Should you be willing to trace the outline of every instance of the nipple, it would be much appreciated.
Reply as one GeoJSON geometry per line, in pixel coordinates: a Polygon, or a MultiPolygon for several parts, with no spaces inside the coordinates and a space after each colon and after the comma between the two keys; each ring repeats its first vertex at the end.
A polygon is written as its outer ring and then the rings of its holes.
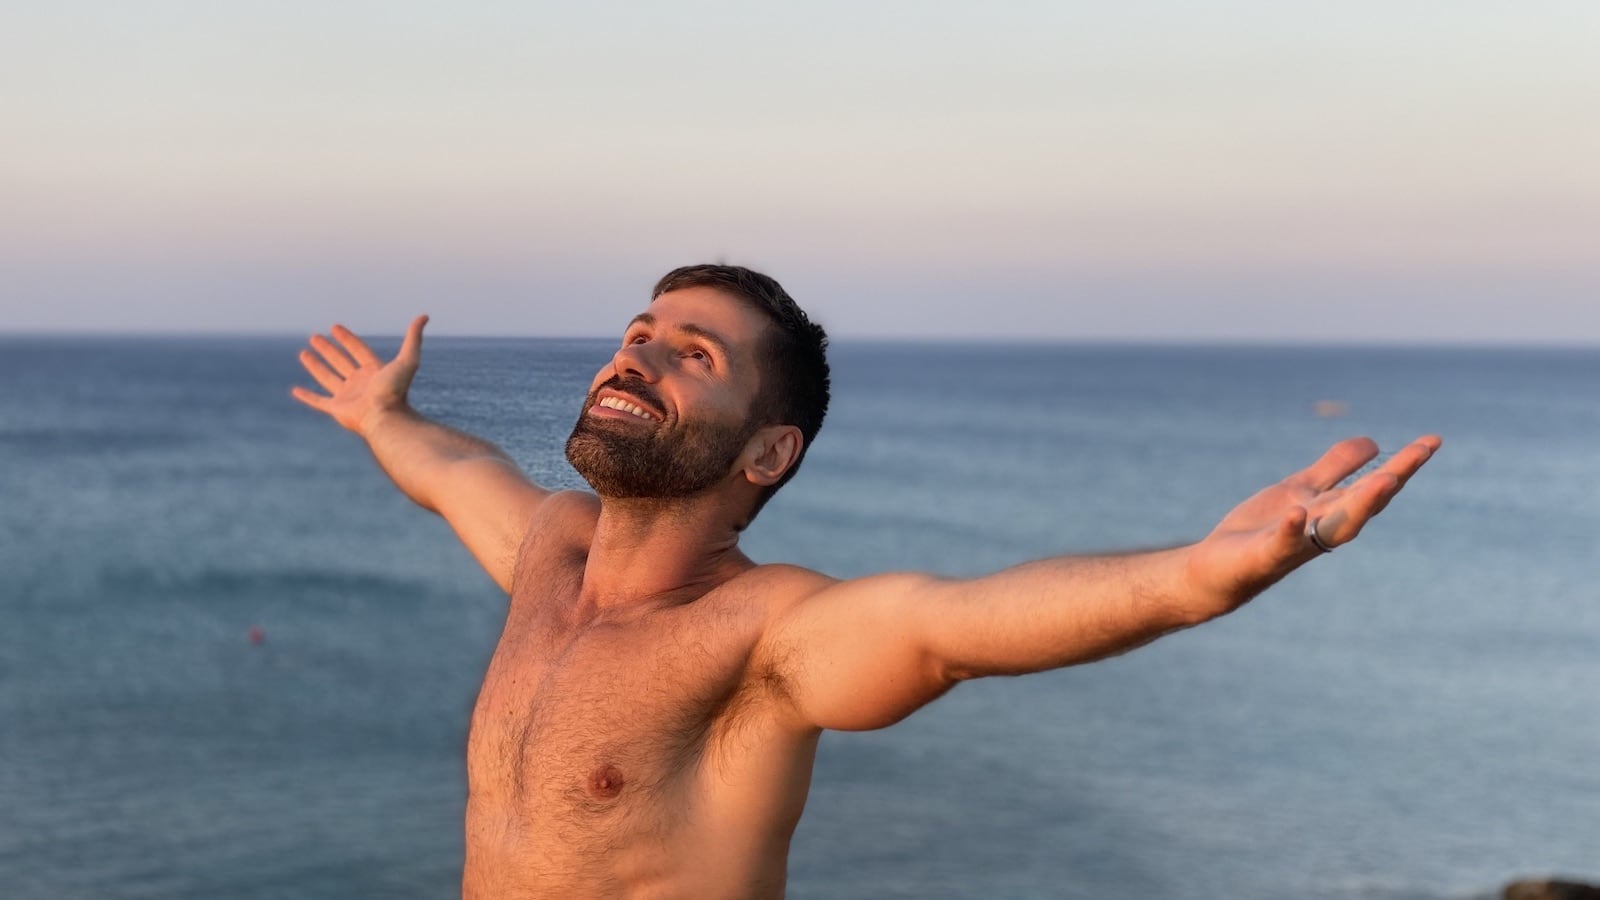
{"type": "Polygon", "coordinates": [[[613,765],[605,764],[595,769],[589,777],[588,788],[591,794],[600,799],[611,799],[617,797],[622,791],[625,781],[624,776],[620,769],[613,765]]]}

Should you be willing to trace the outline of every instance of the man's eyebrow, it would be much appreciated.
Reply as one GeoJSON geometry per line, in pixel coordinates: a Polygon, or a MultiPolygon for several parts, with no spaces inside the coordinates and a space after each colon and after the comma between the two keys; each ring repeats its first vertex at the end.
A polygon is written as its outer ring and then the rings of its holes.
{"type": "MultiPolygon", "coordinates": [[[[732,359],[732,353],[726,341],[714,332],[699,325],[689,323],[674,327],[675,331],[692,336],[711,345],[726,359],[732,359]]],[[[628,329],[640,324],[651,326],[656,325],[656,318],[650,312],[641,312],[630,321],[628,329]]]]}
{"type": "Polygon", "coordinates": [[[692,324],[685,324],[678,327],[678,331],[695,337],[711,345],[726,359],[731,359],[732,354],[726,342],[719,336],[713,332],[700,326],[692,324]]]}

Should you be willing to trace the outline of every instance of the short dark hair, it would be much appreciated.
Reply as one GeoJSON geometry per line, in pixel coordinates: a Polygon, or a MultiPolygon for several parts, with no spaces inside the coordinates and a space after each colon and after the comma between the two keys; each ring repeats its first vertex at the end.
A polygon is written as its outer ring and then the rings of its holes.
{"type": "Polygon", "coordinates": [[[798,427],[804,438],[800,454],[780,479],[761,493],[751,514],[752,520],[774,493],[794,476],[822,425],[830,399],[830,373],[826,358],[827,336],[823,328],[812,321],[775,279],[744,267],[718,264],[683,266],[668,273],[653,287],[652,300],[667,292],[694,287],[712,287],[742,300],[764,314],[771,323],[764,346],[756,354],[765,363],[760,388],[752,406],[752,418],[761,425],[784,424],[798,427]]]}

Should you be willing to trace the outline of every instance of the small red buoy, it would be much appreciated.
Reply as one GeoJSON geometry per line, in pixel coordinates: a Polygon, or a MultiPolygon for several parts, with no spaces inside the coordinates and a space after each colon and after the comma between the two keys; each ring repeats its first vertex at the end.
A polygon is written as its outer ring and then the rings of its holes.
{"type": "Polygon", "coordinates": [[[251,626],[248,631],[248,639],[252,645],[259,645],[263,643],[265,639],[265,631],[259,626],[251,626]]]}

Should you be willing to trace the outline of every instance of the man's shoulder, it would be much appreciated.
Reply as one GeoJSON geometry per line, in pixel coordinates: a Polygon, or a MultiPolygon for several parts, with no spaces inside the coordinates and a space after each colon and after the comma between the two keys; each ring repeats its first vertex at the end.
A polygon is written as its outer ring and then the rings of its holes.
{"type": "Polygon", "coordinates": [[[778,563],[756,564],[735,578],[734,582],[747,589],[759,591],[766,596],[773,599],[788,598],[802,598],[837,582],[833,577],[798,565],[778,563]]]}
{"type": "Polygon", "coordinates": [[[599,498],[588,492],[576,490],[563,490],[551,494],[539,505],[529,526],[529,537],[544,534],[578,543],[586,548],[591,540],[600,512],[599,498]]]}
{"type": "Polygon", "coordinates": [[[801,566],[789,564],[757,564],[721,586],[720,595],[763,622],[762,631],[768,629],[787,614],[804,605],[805,601],[831,585],[838,583],[836,579],[824,574],[801,566]]]}
{"type": "Polygon", "coordinates": [[[541,512],[550,515],[566,515],[587,517],[591,522],[597,519],[600,511],[600,499],[594,494],[587,491],[569,489],[552,492],[541,505],[541,512]]]}
{"type": "MultiPolygon", "coordinates": [[[[524,530],[517,552],[515,571],[519,574],[535,570],[548,574],[551,566],[577,565],[581,570],[581,559],[587,555],[599,513],[599,499],[582,491],[566,490],[551,494],[540,503],[529,520],[523,523],[524,530]]],[[[516,594],[514,577],[513,597],[516,594]]]]}

